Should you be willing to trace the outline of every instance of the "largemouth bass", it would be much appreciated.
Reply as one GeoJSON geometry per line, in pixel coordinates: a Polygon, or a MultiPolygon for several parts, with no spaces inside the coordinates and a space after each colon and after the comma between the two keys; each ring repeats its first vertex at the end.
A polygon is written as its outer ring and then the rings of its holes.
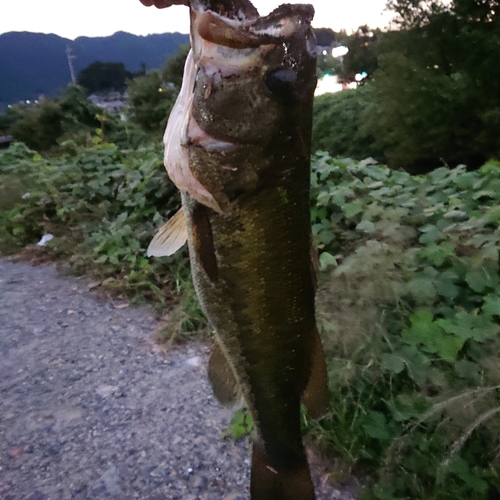
{"type": "MultiPolygon", "coordinates": [[[[209,377],[216,397],[227,406],[235,405],[242,396],[252,415],[256,431],[252,454],[251,493],[253,500],[314,500],[314,490],[302,441],[300,423],[300,403],[304,403],[314,418],[325,412],[327,404],[327,376],[321,343],[316,329],[314,303],[315,286],[311,261],[311,239],[309,197],[311,124],[313,95],[316,84],[316,45],[311,23],[314,12],[310,5],[283,5],[263,18],[248,0],[192,0],[190,4],[192,49],[187,59],[181,91],[170,116],[165,134],[165,163],[169,176],[181,191],[182,208],[155,237],[147,251],[152,256],[170,255],[188,240],[192,275],[199,302],[215,334],[215,345],[209,364],[209,377]]],[[[154,0],[161,7],[185,1],[154,0]]],[[[140,0],[151,5],[153,0],[140,0]]]]}

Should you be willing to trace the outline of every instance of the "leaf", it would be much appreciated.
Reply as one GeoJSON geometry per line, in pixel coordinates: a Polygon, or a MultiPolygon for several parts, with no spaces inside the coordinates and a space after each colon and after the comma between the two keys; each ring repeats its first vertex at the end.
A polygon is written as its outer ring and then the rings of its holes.
{"type": "Polygon", "coordinates": [[[455,371],[460,378],[466,379],[477,384],[481,383],[482,373],[482,367],[478,364],[474,362],[466,360],[460,360],[455,363],[455,371]]]}
{"type": "Polygon", "coordinates": [[[460,291],[460,287],[454,284],[452,280],[446,277],[440,276],[435,282],[436,289],[439,295],[448,299],[453,300],[459,295],[460,291]]]}
{"type": "Polygon", "coordinates": [[[462,337],[453,335],[448,335],[441,326],[438,321],[433,321],[433,314],[429,311],[423,311],[418,312],[411,317],[411,327],[403,331],[402,337],[405,342],[415,345],[421,344],[426,352],[438,354],[444,360],[450,362],[455,361],[466,340],[462,337]]]}
{"type": "Polygon", "coordinates": [[[485,266],[474,268],[467,270],[465,280],[472,290],[479,293],[483,292],[487,287],[493,288],[497,286],[498,280],[498,273],[493,272],[485,266]]]}
{"type": "Polygon", "coordinates": [[[445,259],[453,255],[455,250],[455,245],[449,242],[444,242],[438,245],[434,242],[431,242],[425,247],[420,251],[420,256],[429,259],[435,266],[440,266],[444,263],[445,259]]]}
{"type": "Polygon", "coordinates": [[[484,298],[484,302],[482,307],[482,311],[486,314],[494,316],[500,316],[500,295],[489,294],[484,298]]]}
{"type": "Polygon", "coordinates": [[[350,219],[362,212],[363,212],[364,204],[360,201],[358,200],[354,201],[354,202],[342,205],[342,209],[346,218],[350,219]]]}
{"type": "Polygon", "coordinates": [[[429,408],[431,404],[429,400],[424,395],[417,393],[413,394],[400,394],[394,402],[393,408],[391,408],[393,416],[396,421],[407,421],[413,419],[419,419],[429,408]]]}
{"type": "Polygon", "coordinates": [[[381,358],[381,366],[382,370],[388,371],[394,374],[399,374],[405,369],[406,365],[404,359],[395,353],[389,354],[383,354],[381,358]]]}
{"type": "Polygon", "coordinates": [[[324,270],[331,266],[335,266],[339,263],[338,262],[336,257],[327,252],[322,252],[319,258],[320,264],[320,270],[324,270]]]}
{"type": "Polygon", "coordinates": [[[415,278],[408,282],[407,285],[408,291],[416,298],[422,298],[433,299],[436,295],[436,289],[433,283],[427,278],[415,278]]]}
{"type": "Polygon", "coordinates": [[[361,221],[356,227],[356,230],[360,232],[364,232],[369,234],[375,232],[376,228],[374,223],[370,221],[366,220],[361,221]]]}
{"type": "Polygon", "coordinates": [[[393,435],[388,425],[385,415],[379,412],[375,411],[370,411],[367,416],[363,427],[367,435],[372,438],[380,440],[390,440],[393,435]]]}
{"type": "Polygon", "coordinates": [[[476,340],[478,342],[483,342],[488,339],[496,336],[500,330],[500,325],[493,321],[491,316],[483,315],[476,315],[463,311],[459,311],[454,318],[445,320],[443,319],[438,320],[437,322],[446,332],[455,334],[465,340],[472,339],[476,340]]]}
{"type": "Polygon", "coordinates": [[[425,244],[437,241],[441,236],[441,232],[439,228],[437,226],[433,225],[429,225],[422,228],[420,230],[423,234],[419,237],[419,242],[425,244]]]}

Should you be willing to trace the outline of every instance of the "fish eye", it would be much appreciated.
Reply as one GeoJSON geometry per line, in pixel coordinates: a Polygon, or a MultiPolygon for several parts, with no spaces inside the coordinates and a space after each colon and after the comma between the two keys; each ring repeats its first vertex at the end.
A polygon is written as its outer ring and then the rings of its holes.
{"type": "Polygon", "coordinates": [[[290,90],[297,80],[297,73],[291,68],[280,67],[270,71],[266,74],[264,82],[267,88],[274,94],[286,93],[290,90]]]}

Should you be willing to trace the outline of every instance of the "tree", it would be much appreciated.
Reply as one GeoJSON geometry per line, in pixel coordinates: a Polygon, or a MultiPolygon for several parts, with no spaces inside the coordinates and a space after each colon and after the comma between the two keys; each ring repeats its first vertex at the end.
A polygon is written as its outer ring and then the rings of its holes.
{"type": "Polygon", "coordinates": [[[44,100],[35,106],[24,109],[21,117],[12,124],[10,128],[10,132],[16,140],[24,142],[29,148],[41,151],[48,149],[56,144],[58,139],[63,134],[63,124],[64,114],[59,104],[51,100],[44,100]]]}
{"type": "Polygon", "coordinates": [[[366,25],[360,27],[346,39],[345,44],[349,50],[347,54],[343,57],[343,61],[339,75],[342,80],[348,82],[355,81],[356,74],[365,73],[370,76],[378,67],[377,46],[380,30],[372,30],[366,25]]]}
{"type": "Polygon", "coordinates": [[[369,157],[375,157],[381,160],[383,155],[383,149],[377,143],[372,133],[365,133],[364,126],[364,112],[373,99],[371,86],[364,85],[356,89],[321,95],[314,99],[312,143],[313,151],[320,150],[328,151],[332,156],[343,157],[351,157],[360,160],[369,157]]]}
{"type": "Polygon", "coordinates": [[[171,110],[175,101],[178,91],[177,87],[173,84],[169,85],[163,80],[159,71],[155,70],[144,76],[136,78],[129,83],[127,91],[129,96],[129,101],[131,108],[131,118],[135,123],[139,124],[144,131],[148,132],[152,132],[159,136],[163,133],[171,110]]]}
{"type": "Polygon", "coordinates": [[[189,50],[189,46],[184,46],[173,56],[167,61],[161,70],[155,70],[143,76],[136,78],[129,82],[127,90],[132,113],[131,120],[140,125],[143,130],[149,133],[155,133],[158,137],[163,133],[170,113],[181,86],[185,61],[189,50]]]}
{"type": "Polygon", "coordinates": [[[122,62],[106,62],[96,61],[80,71],[77,78],[78,84],[86,88],[89,93],[94,93],[114,91],[124,91],[127,79],[131,77],[131,73],[127,70],[122,62]]]}
{"type": "Polygon", "coordinates": [[[99,122],[95,116],[102,112],[100,108],[95,105],[87,99],[85,88],[73,84],[69,84],[58,101],[65,116],[67,122],[77,123],[88,127],[95,128],[99,126],[99,122]]]}
{"type": "Polygon", "coordinates": [[[184,68],[186,59],[190,49],[190,45],[181,46],[177,53],[167,60],[163,67],[161,71],[161,77],[164,82],[173,83],[179,90],[182,84],[184,68]]]}
{"type": "Polygon", "coordinates": [[[500,124],[500,33],[493,14],[491,19],[471,0],[457,0],[447,7],[437,3],[414,0],[394,0],[403,29],[385,34],[382,38],[379,59],[380,68],[373,76],[374,95],[377,105],[369,118],[372,133],[381,138],[388,144],[386,153],[391,166],[406,168],[416,173],[430,170],[444,164],[454,166],[462,162],[473,168],[479,167],[487,158],[500,154],[500,137],[498,133],[500,124]]]}

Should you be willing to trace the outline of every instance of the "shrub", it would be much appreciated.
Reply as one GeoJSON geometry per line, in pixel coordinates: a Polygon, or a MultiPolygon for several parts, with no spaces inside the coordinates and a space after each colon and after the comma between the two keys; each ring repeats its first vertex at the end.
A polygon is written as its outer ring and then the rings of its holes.
{"type": "Polygon", "coordinates": [[[333,156],[360,159],[371,157],[381,158],[383,154],[383,148],[377,144],[373,134],[364,132],[364,122],[367,111],[371,105],[371,88],[366,85],[354,90],[348,90],[332,94],[324,94],[315,98],[314,103],[312,147],[313,151],[321,150],[329,152],[333,156]]]}

